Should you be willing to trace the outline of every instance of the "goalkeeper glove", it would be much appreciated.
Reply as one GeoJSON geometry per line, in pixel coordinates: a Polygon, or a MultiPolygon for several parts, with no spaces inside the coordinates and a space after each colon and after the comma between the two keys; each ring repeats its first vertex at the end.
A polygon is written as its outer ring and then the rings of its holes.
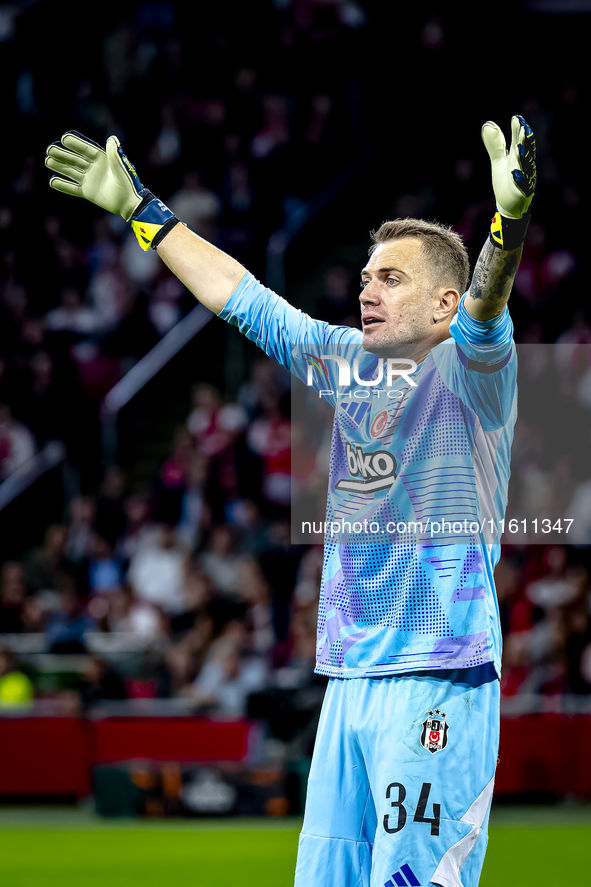
{"type": "Polygon", "coordinates": [[[116,136],[109,136],[105,150],[97,143],[74,131],[69,131],[62,136],[61,140],[50,145],[47,150],[45,165],[58,174],[51,177],[49,185],[59,192],[84,198],[130,222],[142,249],[154,249],[180,220],[170,210],[139,182],[136,170],[124,153],[116,136]]]}
{"type": "Polygon", "coordinates": [[[494,245],[503,250],[510,250],[519,247],[524,240],[530,216],[530,204],[533,198],[536,184],[536,150],[535,139],[532,129],[520,115],[514,115],[511,121],[511,147],[507,150],[504,136],[501,130],[495,123],[488,121],[482,126],[482,138],[491,160],[493,189],[495,196],[497,210],[492,220],[490,236],[494,245]]]}

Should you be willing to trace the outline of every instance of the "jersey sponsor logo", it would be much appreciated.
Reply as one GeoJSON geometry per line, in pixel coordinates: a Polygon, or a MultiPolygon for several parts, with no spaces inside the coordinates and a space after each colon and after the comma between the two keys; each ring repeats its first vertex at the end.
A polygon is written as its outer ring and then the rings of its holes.
{"type": "Polygon", "coordinates": [[[406,887],[422,887],[420,882],[408,863],[404,863],[398,871],[391,875],[391,879],[384,883],[384,887],[406,887]]]}
{"type": "Polygon", "coordinates": [[[355,492],[372,493],[389,488],[394,484],[397,476],[396,471],[397,463],[392,454],[384,450],[370,453],[366,453],[360,445],[352,446],[347,441],[346,448],[346,457],[351,479],[340,479],[335,486],[335,489],[355,492]]]}
{"type": "Polygon", "coordinates": [[[420,741],[423,747],[433,754],[445,748],[448,743],[448,734],[449,726],[445,720],[446,714],[438,709],[434,711],[429,711],[426,719],[423,723],[420,741]]]}

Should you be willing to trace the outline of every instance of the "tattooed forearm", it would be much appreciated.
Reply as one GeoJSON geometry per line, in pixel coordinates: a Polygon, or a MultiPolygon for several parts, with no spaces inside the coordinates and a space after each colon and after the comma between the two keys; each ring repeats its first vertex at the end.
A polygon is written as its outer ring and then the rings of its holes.
{"type": "Polygon", "coordinates": [[[469,291],[469,298],[479,303],[475,307],[479,319],[483,320],[492,318],[500,314],[510,295],[513,283],[522,253],[522,247],[513,250],[505,251],[498,249],[488,238],[481,252],[475,267],[469,291]]]}

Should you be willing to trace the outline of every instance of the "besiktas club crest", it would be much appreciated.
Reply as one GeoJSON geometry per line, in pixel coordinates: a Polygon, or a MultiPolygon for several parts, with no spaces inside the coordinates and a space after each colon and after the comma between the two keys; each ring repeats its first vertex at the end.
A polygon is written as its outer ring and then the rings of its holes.
{"type": "Polygon", "coordinates": [[[449,726],[445,720],[446,716],[444,712],[437,709],[434,711],[429,711],[426,719],[423,723],[421,736],[420,740],[423,747],[433,754],[445,748],[448,742],[448,734],[449,726]]]}

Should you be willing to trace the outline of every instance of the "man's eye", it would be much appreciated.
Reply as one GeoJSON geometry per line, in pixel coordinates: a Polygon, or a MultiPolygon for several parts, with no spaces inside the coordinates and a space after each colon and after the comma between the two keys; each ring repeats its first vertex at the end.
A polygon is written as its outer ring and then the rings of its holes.
{"type": "Polygon", "coordinates": [[[362,290],[365,288],[369,281],[367,280],[361,280],[360,282],[360,286],[362,290]]]}
{"type": "Polygon", "coordinates": [[[391,285],[395,285],[398,283],[397,279],[393,278],[388,278],[387,281],[388,285],[393,286],[391,285]]]}

